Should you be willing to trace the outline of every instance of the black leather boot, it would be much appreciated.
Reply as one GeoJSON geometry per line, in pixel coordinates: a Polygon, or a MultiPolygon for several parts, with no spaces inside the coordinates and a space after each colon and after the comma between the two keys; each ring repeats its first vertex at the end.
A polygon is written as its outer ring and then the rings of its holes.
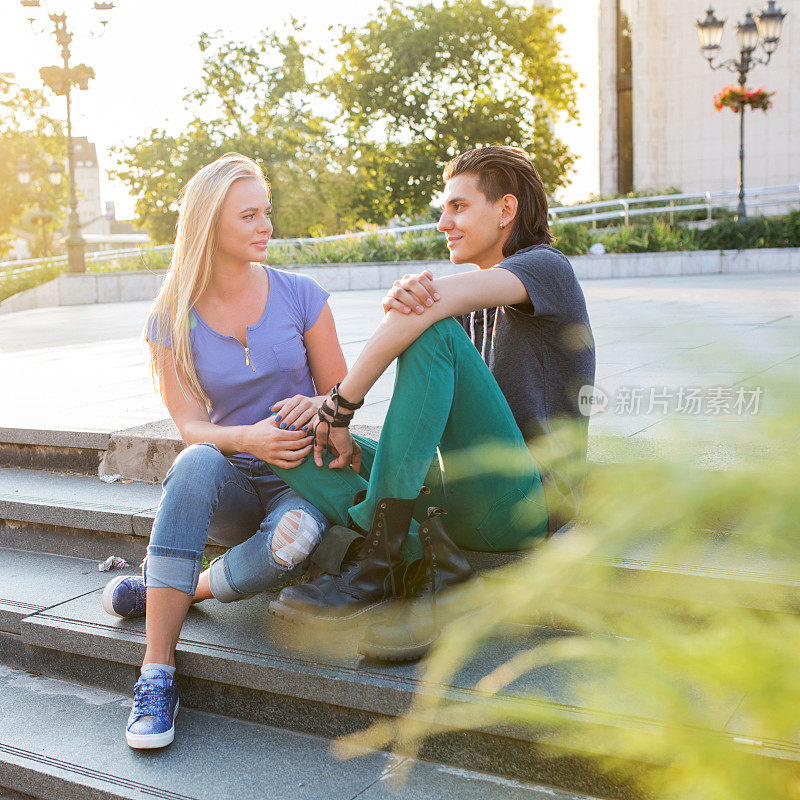
{"type": "Polygon", "coordinates": [[[370,529],[366,534],[350,528],[333,525],[313,554],[312,561],[325,571],[312,581],[284,588],[268,608],[269,612],[294,622],[323,625],[330,623],[347,624],[358,623],[377,607],[400,597],[403,592],[402,578],[405,564],[400,550],[409,530],[415,499],[382,498],[377,504],[370,529]]]}
{"type": "Polygon", "coordinates": [[[441,509],[430,508],[428,520],[420,525],[419,534],[423,549],[423,558],[411,564],[405,576],[406,598],[402,604],[389,611],[386,620],[370,625],[358,647],[359,653],[374,659],[394,661],[415,660],[422,657],[436,640],[444,623],[458,614],[448,590],[468,579],[473,573],[464,555],[450,538],[444,524],[444,513],[441,509]]]}

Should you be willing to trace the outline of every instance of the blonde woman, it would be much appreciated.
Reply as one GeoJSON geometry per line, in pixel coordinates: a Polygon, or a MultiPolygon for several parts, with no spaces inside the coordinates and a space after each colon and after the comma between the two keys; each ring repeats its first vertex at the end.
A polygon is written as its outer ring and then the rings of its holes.
{"type": "Polygon", "coordinates": [[[188,447],[179,455],[165,478],[142,578],[124,577],[113,580],[104,590],[103,605],[109,613],[124,617],[146,615],[147,646],[126,731],[126,741],[133,748],[159,748],[172,742],[178,705],[174,654],[181,626],[191,603],[214,597],[226,603],[284,583],[307,567],[309,556],[328,527],[326,517],[273,473],[267,463],[289,471],[303,462],[312,450],[311,424],[327,392],[347,374],[326,292],[309,276],[263,266],[272,229],[269,187],[261,170],[250,158],[230,152],[198,171],[183,189],[172,262],[145,326],[154,378],[171,416],[188,447]],[[202,555],[208,537],[231,548],[201,574],[202,555]]]}

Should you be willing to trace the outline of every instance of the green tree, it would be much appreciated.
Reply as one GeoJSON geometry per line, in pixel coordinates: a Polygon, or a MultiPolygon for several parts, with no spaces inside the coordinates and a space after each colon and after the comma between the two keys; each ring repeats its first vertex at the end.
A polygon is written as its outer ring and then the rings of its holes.
{"type": "Polygon", "coordinates": [[[0,254],[7,252],[14,238],[21,235],[29,241],[34,256],[50,255],[52,248],[53,235],[63,220],[64,201],[66,190],[64,186],[54,187],[48,178],[48,170],[53,162],[63,164],[66,148],[61,123],[47,114],[47,99],[41,91],[22,87],[10,74],[0,74],[0,213],[0,254]],[[22,186],[18,179],[18,168],[23,161],[30,167],[32,178],[30,185],[22,186]]]}
{"type": "Polygon", "coordinates": [[[430,3],[409,9],[392,2],[363,27],[343,31],[338,69],[325,83],[326,90],[339,101],[348,138],[357,152],[354,164],[360,174],[359,211],[371,220],[382,220],[397,214],[411,215],[425,209],[439,184],[443,163],[464,150],[492,144],[517,145],[532,153],[548,192],[562,186],[575,159],[554,133],[553,123],[559,116],[577,119],[574,85],[576,75],[561,56],[557,35],[564,30],[554,21],[557,11],[529,4],[524,7],[505,0],[446,0],[441,7],[430,3]]]}
{"type": "Polygon", "coordinates": [[[198,43],[204,58],[200,86],[184,99],[194,118],[183,133],[174,136],[163,130],[153,130],[149,135],[115,151],[120,165],[115,172],[137,197],[136,216],[155,241],[168,242],[174,238],[179,190],[196,170],[227,151],[238,151],[253,158],[266,167],[272,188],[276,235],[298,236],[322,225],[329,230],[336,224],[338,207],[339,218],[346,219],[341,198],[356,179],[332,162],[324,121],[313,109],[314,102],[305,73],[309,59],[306,43],[299,36],[301,29],[295,24],[286,35],[267,33],[257,46],[225,41],[218,35],[202,34],[198,43]]]}

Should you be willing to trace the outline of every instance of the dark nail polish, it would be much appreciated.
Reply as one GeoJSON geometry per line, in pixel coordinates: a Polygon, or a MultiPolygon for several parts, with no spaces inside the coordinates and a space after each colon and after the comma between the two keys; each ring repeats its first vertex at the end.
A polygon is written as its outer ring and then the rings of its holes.
{"type": "Polygon", "coordinates": [[[284,429],[286,428],[286,424],[285,423],[281,423],[279,427],[282,429],[284,429]]]}
{"type": "Polygon", "coordinates": [[[294,431],[295,429],[295,425],[291,425],[289,428],[290,431],[294,431]]]}
{"type": "Polygon", "coordinates": [[[310,429],[306,426],[304,426],[303,429],[303,431],[307,431],[306,432],[310,429]]]}
{"type": "Polygon", "coordinates": [[[277,414],[276,419],[279,423],[281,421],[281,417],[282,416],[278,415],[277,414]]]}

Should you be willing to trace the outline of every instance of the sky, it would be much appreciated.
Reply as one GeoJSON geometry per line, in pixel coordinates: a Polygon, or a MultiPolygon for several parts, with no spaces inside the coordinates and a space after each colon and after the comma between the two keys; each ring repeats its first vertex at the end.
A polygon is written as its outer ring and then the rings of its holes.
{"type": "MultiPolygon", "coordinates": [[[[133,201],[122,184],[110,181],[102,172],[112,166],[110,147],[147,135],[154,127],[177,133],[187,120],[182,101],[188,90],[197,86],[202,62],[196,43],[200,33],[221,30],[231,39],[255,42],[261,31],[283,27],[292,14],[306,24],[306,37],[321,48],[334,37],[328,26],[356,25],[367,20],[379,6],[378,0],[348,0],[344,3],[327,0],[303,0],[298,5],[270,0],[227,0],[222,4],[199,0],[116,0],[105,33],[98,37],[100,13],[91,10],[92,0],[41,0],[53,12],[65,12],[74,31],[72,63],[88,63],[97,73],[88,91],[73,94],[73,133],[96,142],[101,171],[101,200],[114,200],[120,220],[133,215],[133,201]]],[[[18,0],[0,0],[0,72],[13,73],[24,86],[41,86],[38,71],[41,66],[60,63],[60,53],[51,32],[37,35],[27,20],[33,10],[21,7],[18,0]]],[[[581,16],[586,0],[565,0],[566,9],[560,20],[570,29],[564,44],[573,65],[590,78],[583,91],[591,92],[591,75],[597,71],[597,49],[581,37],[581,16]]],[[[583,197],[593,188],[592,125],[568,126],[558,132],[580,153],[586,151],[568,196],[583,197]]],[[[64,117],[64,99],[56,98],[52,113],[64,117]]],[[[50,24],[39,10],[37,27],[50,24]]]]}

